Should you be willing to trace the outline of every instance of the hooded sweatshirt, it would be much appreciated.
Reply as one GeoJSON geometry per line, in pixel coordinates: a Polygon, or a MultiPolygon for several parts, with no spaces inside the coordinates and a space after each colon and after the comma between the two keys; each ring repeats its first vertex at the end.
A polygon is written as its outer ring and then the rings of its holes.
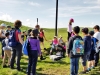
{"type": "Polygon", "coordinates": [[[84,53],[87,53],[91,51],[92,45],[92,40],[90,36],[86,36],[83,38],[84,44],[84,53]]]}

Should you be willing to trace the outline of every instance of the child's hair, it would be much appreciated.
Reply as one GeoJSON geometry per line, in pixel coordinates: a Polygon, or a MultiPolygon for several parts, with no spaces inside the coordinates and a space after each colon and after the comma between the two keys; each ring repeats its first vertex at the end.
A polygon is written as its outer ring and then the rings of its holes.
{"type": "Polygon", "coordinates": [[[94,31],[90,31],[89,34],[91,36],[95,35],[94,34],[94,31]]]}
{"type": "Polygon", "coordinates": [[[35,29],[33,29],[32,32],[34,37],[37,37],[37,32],[36,34],[37,30],[35,29]]]}
{"type": "Polygon", "coordinates": [[[41,28],[40,31],[43,31],[43,28],[41,28]]]}
{"type": "Polygon", "coordinates": [[[99,29],[99,25],[95,25],[93,28],[93,29],[97,29],[99,32],[100,27],[99,29]]]}
{"type": "Polygon", "coordinates": [[[88,34],[89,30],[88,28],[83,28],[82,31],[83,33],[88,34]]]}
{"type": "Polygon", "coordinates": [[[73,30],[77,35],[80,31],[80,27],[79,26],[75,26],[73,29],[73,30]]]}
{"type": "Polygon", "coordinates": [[[9,36],[9,32],[6,32],[5,35],[7,38],[9,36]]]}

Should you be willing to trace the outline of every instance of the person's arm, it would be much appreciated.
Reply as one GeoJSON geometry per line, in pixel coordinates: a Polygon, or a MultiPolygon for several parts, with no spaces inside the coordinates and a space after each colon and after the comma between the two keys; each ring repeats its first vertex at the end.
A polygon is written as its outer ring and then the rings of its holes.
{"type": "Polygon", "coordinates": [[[87,44],[86,39],[83,39],[84,43],[84,51],[88,50],[87,49],[87,44]]]}
{"type": "Polygon", "coordinates": [[[2,30],[0,30],[0,36],[1,38],[5,38],[5,36],[2,36],[2,30]]]}
{"type": "Polygon", "coordinates": [[[41,52],[40,43],[38,39],[37,42],[38,54],[41,55],[41,52]]]}
{"type": "Polygon", "coordinates": [[[45,36],[44,31],[43,33],[43,38],[47,41],[46,37],[45,36]]]}
{"type": "Polygon", "coordinates": [[[21,37],[21,34],[18,34],[18,38],[20,43],[23,44],[24,43],[21,37]]]}
{"type": "Polygon", "coordinates": [[[69,56],[73,46],[73,39],[72,36],[69,40],[67,51],[68,56],[69,56]]]}

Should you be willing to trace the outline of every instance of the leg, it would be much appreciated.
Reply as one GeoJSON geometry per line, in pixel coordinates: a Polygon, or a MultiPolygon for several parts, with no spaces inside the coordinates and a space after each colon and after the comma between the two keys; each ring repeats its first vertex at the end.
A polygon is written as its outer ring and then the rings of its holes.
{"type": "Polygon", "coordinates": [[[68,32],[68,41],[71,36],[71,33],[68,32]]]}
{"type": "Polygon", "coordinates": [[[34,51],[34,56],[32,58],[32,64],[33,62],[32,67],[32,71],[33,75],[37,74],[36,73],[36,68],[38,56],[38,52],[36,51],[34,51]]]}
{"type": "Polygon", "coordinates": [[[16,54],[17,58],[16,58],[17,70],[21,71],[20,70],[20,63],[22,52],[22,50],[16,50],[16,54]]]}
{"type": "Polygon", "coordinates": [[[99,52],[95,54],[95,66],[97,66],[99,61],[99,52]]]}
{"type": "Polygon", "coordinates": [[[7,50],[8,62],[8,67],[10,65],[11,53],[11,51],[9,50],[7,50]]]}
{"type": "Polygon", "coordinates": [[[75,75],[75,58],[70,58],[70,75],[75,75]]]}
{"type": "Polygon", "coordinates": [[[29,58],[28,67],[28,75],[30,75],[31,71],[32,61],[32,56],[30,54],[29,58]]]}
{"type": "Polygon", "coordinates": [[[13,48],[12,52],[10,65],[11,69],[15,68],[14,67],[14,65],[16,54],[16,50],[14,49],[13,48]]]}
{"type": "Polygon", "coordinates": [[[75,58],[75,75],[78,75],[79,63],[79,58],[75,58]]]}
{"type": "Polygon", "coordinates": [[[6,51],[5,49],[3,61],[3,66],[5,66],[5,62],[7,57],[6,51]]]}
{"type": "Polygon", "coordinates": [[[82,59],[83,71],[84,73],[87,69],[86,64],[87,60],[86,56],[85,54],[82,58],[82,59]]]}

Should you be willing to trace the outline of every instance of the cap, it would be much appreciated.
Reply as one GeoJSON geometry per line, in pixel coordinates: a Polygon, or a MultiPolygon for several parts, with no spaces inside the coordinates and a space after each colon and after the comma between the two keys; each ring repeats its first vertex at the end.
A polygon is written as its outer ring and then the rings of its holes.
{"type": "Polygon", "coordinates": [[[72,18],[69,20],[72,22],[74,22],[74,19],[72,18]]]}
{"type": "Polygon", "coordinates": [[[2,23],[1,26],[6,27],[6,24],[2,23]]]}

